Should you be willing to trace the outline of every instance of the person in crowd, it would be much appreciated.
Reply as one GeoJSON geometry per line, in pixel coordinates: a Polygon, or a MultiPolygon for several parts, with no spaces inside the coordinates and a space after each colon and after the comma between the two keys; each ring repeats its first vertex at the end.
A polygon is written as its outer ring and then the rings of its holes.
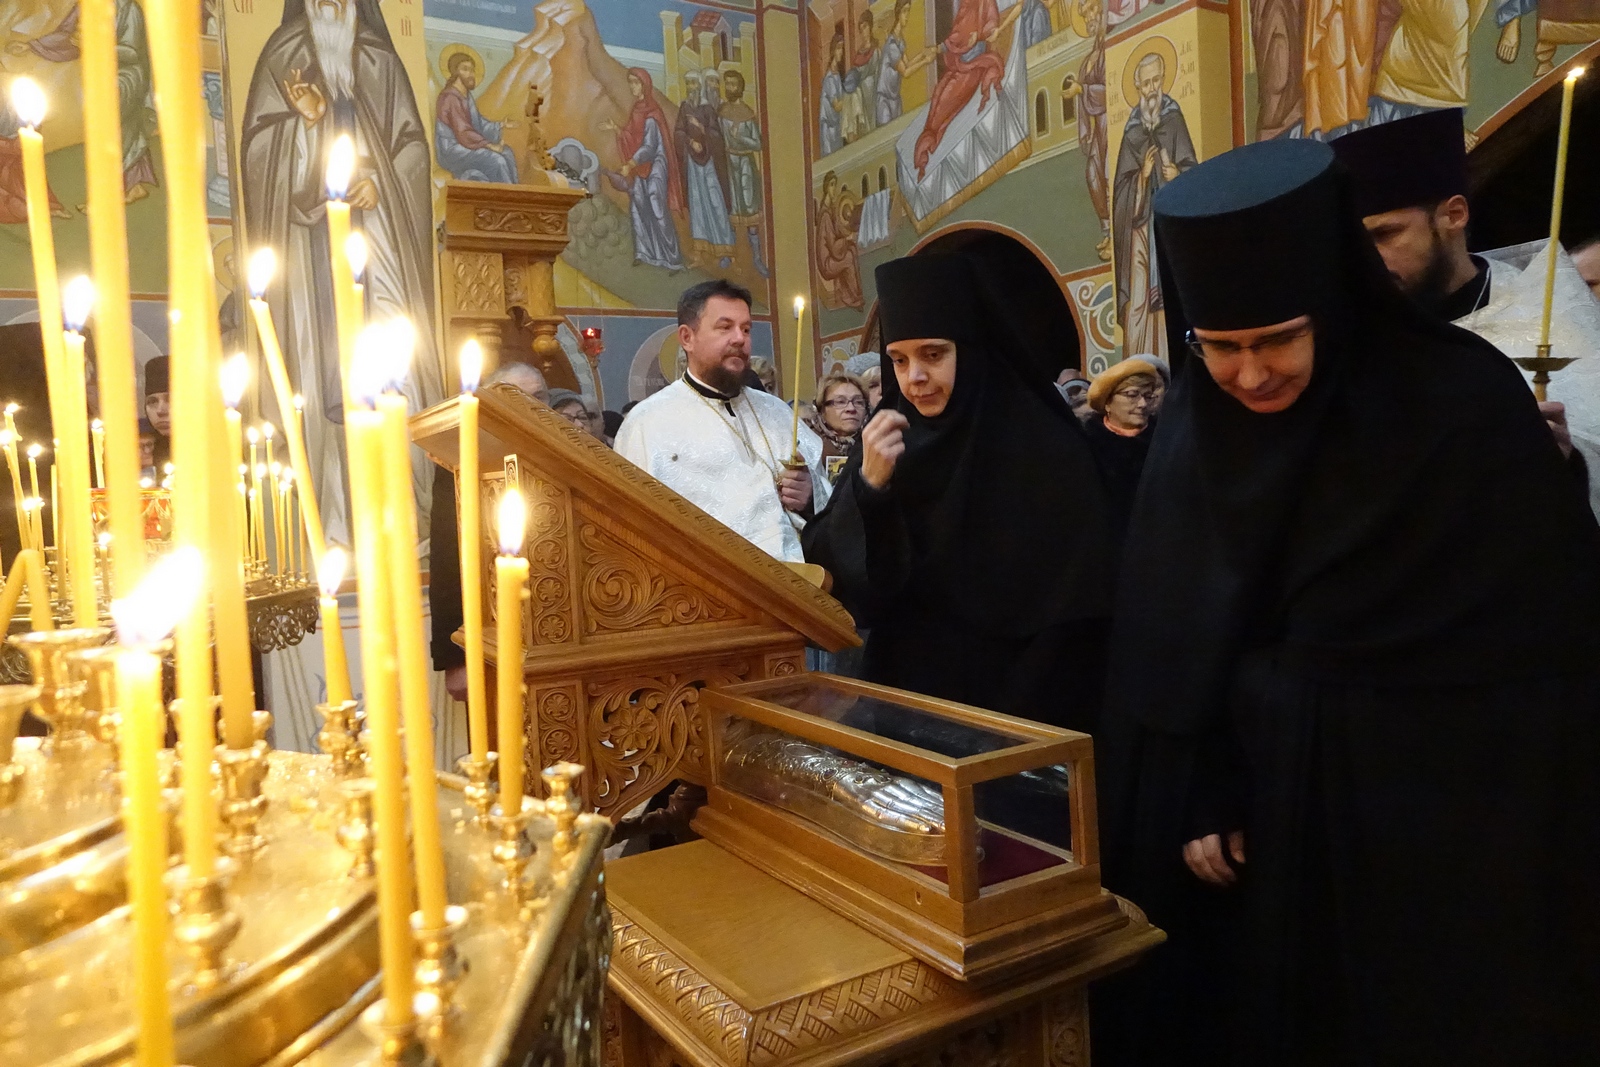
{"type": "Polygon", "coordinates": [[[550,390],[548,402],[551,409],[585,433],[596,436],[594,424],[595,420],[589,403],[581,393],[567,389],[560,388],[550,390]]]}
{"type": "MultiPolygon", "coordinates": [[[[456,476],[450,469],[437,467],[433,487],[434,504],[430,517],[429,597],[431,619],[431,656],[434,670],[444,672],[447,692],[458,702],[466,699],[465,651],[451,639],[464,623],[460,562],[456,476]]],[[[512,387],[542,404],[548,404],[551,394],[543,374],[529,363],[508,360],[483,379],[482,388],[503,384],[512,387]]]]}
{"type": "Polygon", "coordinates": [[[850,453],[857,446],[859,433],[867,418],[868,404],[866,388],[856,377],[837,371],[818,382],[816,408],[820,415],[808,423],[823,441],[823,463],[831,479],[837,477],[850,453]]]}
{"type": "MultiPolygon", "coordinates": [[[[1437,318],[1458,323],[1491,308],[1498,273],[1501,286],[1509,286],[1515,268],[1471,254],[1467,248],[1470,219],[1463,110],[1451,107],[1353,131],[1330,142],[1338,158],[1352,175],[1356,209],[1396,284],[1437,318]]],[[[1587,490],[1587,467],[1583,456],[1573,450],[1564,404],[1551,400],[1540,407],[1570,462],[1574,478],[1587,490]]]]}
{"type": "Polygon", "coordinates": [[[1137,354],[1134,358],[1144,361],[1155,368],[1159,376],[1155,386],[1155,395],[1150,406],[1149,415],[1152,420],[1158,416],[1166,395],[1171,386],[1172,373],[1170,364],[1165,358],[1151,354],[1137,354]]]}
{"type": "Polygon", "coordinates": [[[639,403],[625,419],[615,444],[617,452],[780,561],[802,562],[800,532],[809,517],[828,502],[829,486],[822,467],[822,441],[804,424],[796,436],[791,408],[781,399],[744,384],[750,368],[751,298],[749,291],[723,278],[694,285],[682,293],[677,308],[678,339],[688,363],[684,376],[639,403]],[[797,452],[803,462],[789,464],[797,452]]]}
{"type": "Polygon", "coordinates": [[[867,391],[868,407],[869,412],[876,411],[881,404],[883,392],[881,367],[874,366],[861,373],[858,377],[867,391]]]}
{"type": "Polygon", "coordinates": [[[779,391],[776,365],[772,358],[764,356],[756,356],[750,360],[750,370],[754,373],[756,381],[752,382],[746,377],[747,386],[757,388],[772,395],[778,395],[779,391]]]}
{"type": "Polygon", "coordinates": [[[601,426],[604,438],[609,445],[614,443],[615,438],[619,431],[624,419],[623,413],[605,408],[601,414],[601,426]]]}
{"type": "Polygon", "coordinates": [[[1110,605],[1112,543],[1107,505],[1088,446],[1051,379],[1031,372],[1007,321],[964,257],[921,253],[877,268],[880,322],[885,343],[883,404],[861,433],[861,446],[842,470],[829,506],[805,531],[806,558],[832,573],[835,593],[869,635],[862,670],[870,680],[1058,725],[1092,730],[1098,709],[1099,681],[1085,679],[1080,664],[1099,662],[1110,605]]]}
{"type": "Polygon", "coordinates": [[[1088,403],[1089,380],[1076,368],[1068,368],[1061,372],[1057,380],[1057,388],[1067,402],[1074,415],[1082,422],[1087,422],[1094,414],[1088,403]]]}
{"type": "Polygon", "coordinates": [[[1119,361],[1099,374],[1086,392],[1086,404],[1091,413],[1084,426],[1105,485],[1116,533],[1120,539],[1126,530],[1152,436],[1154,409],[1161,395],[1161,376],[1156,366],[1141,357],[1119,361]]]}
{"type": "Polygon", "coordinates": [[[1600,927],[1591,918],[1600,883],[1600,776],[1600,536],[1517,369],[1485,341],[1440,321],[1400,294],[1367,238],[1332,150],[1317,141],[1281,139],[1247,145],[1209,160],[1169,184],[1153,203],[1171,344],[1191,350],[1162,416],[1124,547],[1103,732],[1097,739],[1105,884],[1143,906],[1170,941],[1128,979],[1124,1011],[1096,1014],[1101,1039],[1128,1039],[1136,1048],[1095,1053],[1103,1062],[1256,1065],[1450,1064],[1455,1067],[1600,1063],[1600,927]]]}
{"type": "Polygon", "coordinates": [[[171,459],[171,431],[169,357],[162,355],[148,360],[144,365],[144,416],[154,435],[152,453],[153,467],[160,472],[171,459]]]}
{"type": "Polygon", "coordinates": [[[1600,300],[1600,237],[1593,237],[1572,249],[1571,257],[1581,276],[1597,299],[1600,300]]]}

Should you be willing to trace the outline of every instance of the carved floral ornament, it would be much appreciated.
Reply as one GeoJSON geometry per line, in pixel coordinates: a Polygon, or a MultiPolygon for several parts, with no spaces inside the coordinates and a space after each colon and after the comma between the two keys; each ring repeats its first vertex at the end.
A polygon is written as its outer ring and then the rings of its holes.
{"type": "Polygon", "coordinates": [[[567,216],[565,211],[512,209],[481,206],[474,208],[473,221],[475,229],[485,232],[509,234],[531,234],[543,236],[561,236],[567,233],[567,216]]]}

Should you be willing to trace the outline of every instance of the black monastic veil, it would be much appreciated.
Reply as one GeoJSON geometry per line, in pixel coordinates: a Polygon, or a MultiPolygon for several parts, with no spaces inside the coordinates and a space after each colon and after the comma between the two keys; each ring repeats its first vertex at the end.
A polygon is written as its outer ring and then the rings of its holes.
{"type": "Polygon", "coordinates": [[[870,634],[863,663],[868,679],[1041,721],[1084,728],[1092,727],[1098,707],[1096,672],[1109,611],[1111,568],[1107,507],[1091,454],[1070,408],[1011,331],[967,259],[952,255],[920,255],[887,263],[876,271],[884,338],[882,410],[896,410],[907,418],[906,448],[885,491],[875,491],[861,479],[859,445],[838,480],[830,505],[803,532],[806,557],[832,573],[835,592],[870,634]],[[955,383],[946,410],[925,418],[901,395],[886,345],[912,338],[946,338],[957,343],[955,383]]]}
{"type": "Polygon", "coordinates": [[[1166,312],[1175,351],[1189,326],[1223,330],[1269,326],[1309,313],[1315,326],[1315,368],[1307,391],[1284,413],[1255,415],[1219,389],[1198,358],[1181,367],[1151,450],[1124,552],[1099,753],[1106,884],[1148,909],[1172,940],[1110,997],[1101,1025],[1107,1063],[1550,1065],[1600,1062],[1600,927],[1590,915],[1600,884],[1594,844],[1600,837],[1600,582],[1600,539],[1528,390],[1507,359],[1476,336],[1430,319],[1396,291],[1362,230],[1329,149],[1313,142],[1268,142],[1233,151],[1179,177],[1155,202],[1166,312]],[[1182,864],[1185,840],[1243,829],[1246,860],[1232,889],[1206,888],[1182,864]]]}

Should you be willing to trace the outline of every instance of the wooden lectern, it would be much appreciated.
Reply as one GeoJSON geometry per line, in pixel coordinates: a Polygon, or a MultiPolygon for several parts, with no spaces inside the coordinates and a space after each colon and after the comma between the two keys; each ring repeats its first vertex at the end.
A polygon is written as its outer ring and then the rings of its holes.
{"type": "MultiPolygon", "coordinates": [[[[518,484],[529,502],[530,597],[524,613],[528,781],[556,759],[583,763],[585,800],[614,821],[675,778],[711,787],[711,801],[694,824],[708,839],[610,861],[605,878],[614,931],[603,1042],[607,1067],[814,1067],[885,1063],[901,1067],[1084,1067],[1089,1063],[1087,984],[1135,960],[1163,938],[1136,907],[1099,889],[1090,739],[910,695],[802,673],[807,642],[835,651],[857,641],[851,618],[832,598],[558,416],[507,386],[480,391],[480,471],[458,473],[460,491],[480,491],[486,520],[505,484],[518,484]],[[1015,734],[1010,750],[946,762],[955,795],[971,798],[975,783],[1060,759],[1073,783],[1070,851],[1056,851],[1053,870],[990,877],[968,844],[960,877],[889,867],[822,830],[740,800],[712,765],[726,717],[757,698],[770,702],[786,681],[800,687],[832,684],[1015,734]]],[[[458,468],[458,400],[416,415],[412,436],[439,464],[458,468]]],[[[826,724],[810,727],[775,705],[763,718],[845,751],[866,735],[826,724]]],[[[486,571],[494,557],[484,528],[486,571]]]]}

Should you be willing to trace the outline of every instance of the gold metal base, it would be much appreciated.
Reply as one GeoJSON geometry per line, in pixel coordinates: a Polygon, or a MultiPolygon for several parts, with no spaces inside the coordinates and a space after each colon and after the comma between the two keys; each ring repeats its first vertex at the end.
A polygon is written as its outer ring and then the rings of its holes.
{"type": "Polygon", "coordinates": [[[374,782],[368,778],[353,778],[339,784],[344,806],[336,834],[337,839],[350,855],[350,866],[346,876],[352,878],[371,878],[375,875],[374,782]]]}
{"type": "Polygon", "coordinates": [[[418,949],[418,958],[415,968],[417,1010],[424,1030],[433,1038],[440,1036],[458,1010],[455,1000],[456,991],[469,970],[469,962],[458,953],[456,945],[468,920],[468,910],[458,904],[446,908],[444,925],[437,928],[424,928],[422,912],[414,912],[411,917],[411,925],[418,949]]]}
{"type": "Polygon", "coordinates": [[[223,847],[233,857],[244,861],[266,845],[266,839],[256,831],[268,803],[261,789],[267,770],[268,745],[263,741],[258,741],[248,749],[232,749],[220,744],[215,751],[220,772],[222,795],[220,813],[225,832],[223,847]]]}
{"type": "Polygon", "coordinates": [[[1533,373],[1533,387],[1536,398],[1541,403],[1547,400],[1547,386],[1551,379],[1551,374],[1564,368],[1575,361],[1575,357],[1554,357],[1550,356],[1551,344],[1536,345],[1536,355],[1532,357],[1512,357],[1514,362],[1523,369],[1533,373]]]}
{"type": "Polygon", "coordinates": [[[502,872],[501,886],[507,897],[519,908],[528,901],[528,887],[525,881],[525,872],[533,850],[525,835],[528,823],[541,807],[538,801],[529,797],[522,797],[520,811],[508,815],[499,804],[495,805],[489,817],[491,825],[499,836],[492,850],[492,856],[502,872]]]}
{"type": "Polygon", "coordinates": [[[576,792],[576,785],[583,772],[582,766],[569,762],[560,762],[543,769],[541,773],[547,795],[543,810],[555,823],[555,832],[552,838],[551,874],[556,881],[563,881],[571,867],[575,854],[575,839],[574,832],[578,815],[583,811],[583,804],[576,792]]]}
{"type": "Polygon", "coordinates": [[[23,715],[37,702],[41,691],[38,686],[26,685],[0,685],[0,808],[15,802],[26,769],[25,764],[14,760],[14,745],[23,715]]]}
{"type": "Polygon", "coordinates": [[[226,888],[236,869],[234,862],[226,857],[219,857],[212,876],[201,878],[191,875],[187,866],[178,867],[169,876],[178,896],[178,912],[172,935],[193,962],[192,980],[195,988],[203,992],[216,988],[227,976],[226,951],[240,930],[241,918],[230,906],[226,888]]]}
{"type": "Polygon", "coordinates": [[[86,707],[84,698],[88,687],[72,654],[105,644],[112,631],[100,627],[31,632],[12,636],[7,640],[27,656],[34,681],[42,690],[36,709],[38,715],[52,727],[44,747],[46,753],[82,751],[93,743],[92,731],[100,715],[86,707]]]}
{"type": "Polygon", "coordinates": [[[458,767],[469,782],[462,791],[465,798],[476,812],[475,823],[480,826],[487,826],[489,815],[494,799],[489,780],[496,765],[498,754],[490,751],[484,758],[480,759],[470,756],[464,757],[458,761],[458,767]]]}
{"type": "Polygon", "coordinates": [[[318,704],[315,711],[323,718],[323,725],[317,736],[319,748],[330,757],[333,770],[339,777],[347,777],[360,773],[361,752],[358,737],[360,731],[357,713],[358,702],[352,701],[318,704]]]}
{"type": "Polygon", "coordinates": [[[377,1062],[385,1067],[436,1067],[438,1061],[422,1039],[416,1020],[396,1025],[388,1023],[385,1018],[386,1001],[379,999],[362,1013],[361,1028],[377,1049],[379,1056],[377,1062]]]}

